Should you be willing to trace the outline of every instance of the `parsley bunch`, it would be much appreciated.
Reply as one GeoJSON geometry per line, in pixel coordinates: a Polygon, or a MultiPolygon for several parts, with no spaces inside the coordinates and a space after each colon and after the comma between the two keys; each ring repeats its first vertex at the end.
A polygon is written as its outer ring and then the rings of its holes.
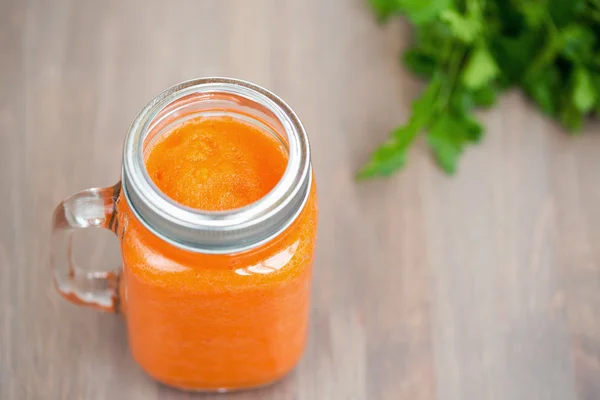
{"type": "Polygon", "coordinates": [[[593,114],[600,117],[600,0],[369,0],[381,22],[395,15],[403,15],[409,19],[415,30],[414,44],[403,53],[403,60],[406,67],[428,82],[420,97],[413,102],[411,116],[406,124],[395,129],[387,141],[378,148],[358,174],[358,179],[391,175],[405,165],[409,148],[418,135],[425,136],[439,166],[449,174],[455,173],[460,156],[467,145],[479,143],[485,130],[474,114],[474,109],[492,107],[500,94],[507,89],[518,87],[547,115],[557,120],[570,132],[580,132],[585,116],[593,114]]]}

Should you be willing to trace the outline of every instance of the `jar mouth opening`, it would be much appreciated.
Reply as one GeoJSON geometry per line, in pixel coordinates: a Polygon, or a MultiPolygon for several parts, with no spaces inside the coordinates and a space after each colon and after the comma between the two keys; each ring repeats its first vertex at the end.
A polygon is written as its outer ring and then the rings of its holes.
{"type": "Polygon", "coordinates": [[[284,174],[282,174],[275,185],[269,191],[259,198],[241,207],[231,208],[217,211],[191,207],[175,200],[162,191],[150,176],[146,165],[148,157],[155,145],[176,129],[189,122],[198,121],[208,119],[217,119],[228,118],[256,128],[263,134],[267,135],[275,139],[280,144],[284,151],[288,160],[286,164],[286,171],[290,164],[289,159],[289,145],[286,137],[280,133],[281,130],[267,122],[258,119],[249,115],[237,112],[233,112],[219,108],[215,109],[212,108],[198,112],[187,113],[177,116],[171,121],[165,124],[159,124],[155,123],[151,124],[143,140],[141,152],[138,156],[142,159],[137,161],[143,163],[144,167],[142,171],[146,180],[152,187],[156,191],[166,200],[195,213],[216,215],[222,213],[234,212],[253,207],[256,203],[260,201],[276,188],[283,180],[284,174]]]}
{"type": "Polygon", "coordinates": [[[142,109],[131,124],[124,145],[122,178],[123,190],[131,209],[147,228],[161,238],[177,246],[193,251],[207,253],[227,253],[246,250],[263,244],[287,228],[301,211],[309,193],[311,177],[310,150],[306,132],[293,110],[281,99],[264,88],[245,81],[228,78],[201,78],[180,83],[162,92],[142,109]],[[257,124],[262,124],[265,131],[278,137],[288,151],[288,162],[282,177],[268,193],[256,201],[240,208],[221,211],[207,211],[186,206],[170,198],[159,189],[148,174],[145,163],[145,153],[155,140],[172,129],[172,124],[181,124],[187,119],[210,116],[227,115],[257,124]]]}

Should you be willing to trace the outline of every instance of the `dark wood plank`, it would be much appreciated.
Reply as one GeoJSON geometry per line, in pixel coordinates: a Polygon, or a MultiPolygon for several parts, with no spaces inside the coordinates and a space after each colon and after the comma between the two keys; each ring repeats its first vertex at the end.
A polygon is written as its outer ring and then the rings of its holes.
{"type": "MultiPolygon", "coordinates": [[[[568,138],[514,93],[506,97],[498,108],[485,116],[489,133],[482,147],[468,151],[457,178],[445,178],[431,163],[423,148],[414,149],[408,170],[389,180],[356,184],[352,174],[392,127],[405,119],[410,102],[421,85],[401,68],[396,55],[411,35],[407,27],[396,24],[378,28],[363,1],[281,1],[270,0],[214,2],[18,0],[0,2],[0,122],[0,186],[5,189],[0,205],[0,399],[103,399],[111,397],[134,399],[418,399],[596,399],[600,397],[600,249],[600,146],[599,126],[591,124],[582,138],[568,138]],[[162,89],[181,80],[208,75],[237,76],[269,87],[288,101],[302,118],[311,136],[320,203],[320,223],[309,347],[296,372],[270,388],[224,396],[186,394],[156,384],[137,367],[129,355],[124,325],[119,317],[70,306],[53,291],[48,263],[49,220],[54,206],[66,195],[86,187],[112,185],[119,177],[122,139],[136,111],[162,89]],[[252,20],[252,30],[241,26],[252,20]]],[[[119,261],[116,239],[96,231],[78,238],[76,259],[94,269],[111,268],[119,261]]]]}

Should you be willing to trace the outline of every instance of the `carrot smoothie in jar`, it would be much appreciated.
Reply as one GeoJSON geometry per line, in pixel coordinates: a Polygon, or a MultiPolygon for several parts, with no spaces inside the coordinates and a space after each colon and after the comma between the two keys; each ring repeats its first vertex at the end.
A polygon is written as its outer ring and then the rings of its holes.
{"type": "MultiPolygon", "coordinates": [[[[253,387],[275,380],[291,370],[301,356],[306,334],[310,273],[316,224],[314,192],[299,220],[273,242],[244,253],[232,255],[194,254],[185,253],[159,240],[138,223],[129,221],[122,245],[127,292],[126,307],[130,310],[126,314],[134,357],[157,380],[179,387],[208,389],[253,387]]],[[[282,142],[255,127],[231,118],[198,118],[186,122],[161,138],[146,154],[146,168],[154,184],[167,196],[183,205],[208,211],[221,211],[244,207],[258,200],[271,191],[283,175],[288,158],[282,142]]]]}
{"type": "MultiPolygon", "coordinates": [[[[82,196],[102,208],[105,227],[114,231],[120,239],[123,269],[105,278],[103,291],[86,292],[91,285],[78,287],[72,276],[54,274],[58,289],[68,299],[108,310],[121,311],[126,321],[132,356],[150,376],[162,383],[185,390],[208,391],[236,390],[269,384],[291,371],[299,360],[306,342],[311,274],[317,226],[317,202],[306,133],[293,111],[280,99],[264,89],[246,82],[222,78],[211,78],[187,82],[171,88],[152,101],[134,120],[125,142],[122,184],[109,189],[91,189],[71,197],[81,203],[82,196]]],[[[67,200],[56,214],[73,212],[67,200]]]]}

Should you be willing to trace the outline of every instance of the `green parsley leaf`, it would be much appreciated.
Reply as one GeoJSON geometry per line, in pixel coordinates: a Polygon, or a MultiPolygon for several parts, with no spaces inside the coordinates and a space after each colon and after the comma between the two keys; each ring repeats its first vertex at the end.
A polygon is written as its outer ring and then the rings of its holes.
{"type": "Polygon", "coordinates": [[[525,91],[531,98],[535,102],[536,102],[545,113],[552,116],[556,115],[557,109],[557,94],[561,86],[561,81],[560,72],[558,68],[554,66],[550,66],[534,74],[530,74],[523,83],[525,91]]]}
{"type": "Polygon", "coordinates": [[[404,14],[415,23],[420,24],[433,20],[442,12],[451,6],[453,0],[369,0],[371,6],[374,10],[380,21],[386,21],[391,15],[400,13],[404,14]]]}
{"type": "Polygon", "coordinates": [[[479,20],[461,15],[455,9],[448,9],[441,13],[441,20],[447,23],[453,35],[463,42],[468,43],[473,43],[480,33],[481,28],[479,20]]]}
{"type": "Polygon", "coordinates": [[[587,70],[581,67],[575,68],[574,74],[573,101],[574,106],[582,113],[586,113],[592,110],[596,101],[597,92],[591,76],[587,70]]]}
{"type": "Polygon", "coordinates": [[[441,75],[436,75],[430,83],[425,89],[421,97],[414,101],[411,108],[412,110],[412,114],[411,123],[421,127],[427,125],[435,112],[435,107],[431,106],[437,102],[441,88],[441,75]]]}
{"type": "Polygon", "coordinates": [[[518,4],[525,19],[528,25],[535,28],[539,27],[544,21],[547,16],[547,6],[546,1],[531,0],[521,0],[518,4]]]}
{"type": "MultiPolygon", "coordinates": [[[[434,22],[417,26],[416,31],[416,46],[420,49],[423,54],[426,54],[434,58],[438,61],[441,61],[444,55],[442,54],[441,49],[445,49],[454,39],[448,26],[440,21],[436,21],[434,22]]],[[[439,62],[438,65],[442,65],[439,62]]]]}
{"type": "Polygon", "coordinates": [[[402,3],[404,11],[410,20],[417,24],[423,24],[431,21],[435,19],[444,11],[452,6],[453,0],[398,0],[402,3]]]}
{"type": "Polygon", "coordinates": [[[366,179],[379,176],[390,176],[397,170],[403,168],[406,162],[408,145],[401,145],[399,140],[394,136],[416,136],[417,132],[409,130],[406,126],[394,131],[393,137],[389,139],[372,154],[370,160],[357,174],[357,179],[366,179]]]}
{"type": "Polygon", "coordinates": [[[571,24],[563,29],[561,33],[562,39],[563,41],[561,53],[565,58],[576,63],[585,62],[592,59],[594,55],[594,46],[596,41],[596,36],[593,31],[590,30],[581,25],[571,24]]]}
{"type": "Polygon", "coordinates": [[[473,100],[475,105],[479,107],[483,107],[485,108],[490,107],[496,103],[498,93],[498,89],[492,84],[490,84],[478,89],[473,92],[473,100]]]}
{"type": "Polygon", "coordinates": [[[466,133],[465,128],[460,121],[447,114],[440,117],[432,126],[427,137],[430,146],[440,167],[449,174],[453,174],[456,172],[458,159],[463,151],[466,141],[466,133]]]}
{"type": "Polygon", "coordinates": [[[483,137],[484,129],[482,125],[475,119],[471,117],[467,117],[463,120],[463,124],[465,129],[465,134],[468,141],[475,144],[480,143],[483,137]]]}
{"type": "Polygon", "coordinates": [[[494,59],[485,44],[481,43],[472,53],[464,69],[462,76],[462,81],[469,89],[478,89],[487,84],[495,78],[497,77],[500,71],[494,59]]]}

